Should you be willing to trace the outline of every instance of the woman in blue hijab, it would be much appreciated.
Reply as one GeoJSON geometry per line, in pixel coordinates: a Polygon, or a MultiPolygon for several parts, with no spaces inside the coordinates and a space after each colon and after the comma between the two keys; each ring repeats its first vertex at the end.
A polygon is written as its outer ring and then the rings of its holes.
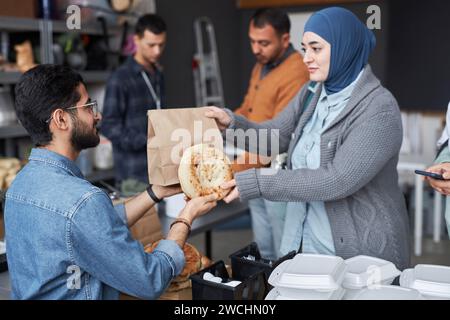
{"type": "Polygon", "coordinates": [[[374,34],[362,24],[360,20],[352,13],[348,10],[337,7],[332,7],[320,11],[312,15],[305,25],[302,46],[307,55],[304,60],[308,67],[310,72],[311,81],[324,82],[325,88],[328,94],[339,92],[353,82],[361,71],[366,66],[370,54],[374,48],[376,43],[374,34]]]}
{"type": "MultiPolygon", "coordinates": [[[[205,116],[215,118],[220,128],[254,130],[267,129],[278,130],[267,134],[268,145],[261,146],[262,140],[253,145],[247,144],[247,148],[269,148],[274,145],[270,138],[277,138],[278,150],[272,149],[272,153],[287,153],[286,169],[250,169],[235,174],[235,179],[221,186],[232,190],[224,200],[229,202],[239,197],[244,200],[262,197],[274,204],[272,212],[279,217],[282,236],[278,257],[292,250],[300,252],[336,255],[346,259],[361,254],[389,260],[401,269],[408,268],[410,260],[408,219],[403,195],[398,185],[397,164],[402,138],[402,128],[400,112],[396,100],[388,90],[381,85],[368,64],[369,56],[375,46],[375,35],[351,12],[343,8],[333,7],[316,12],[307,21],[302,41],[304,60],[310,73],[310,81],[275,119],[259,124],[253,123],[227,109],[210,107],[205,116]]],[[[236,135],[226,134],[234,141],[236,135]]]]}

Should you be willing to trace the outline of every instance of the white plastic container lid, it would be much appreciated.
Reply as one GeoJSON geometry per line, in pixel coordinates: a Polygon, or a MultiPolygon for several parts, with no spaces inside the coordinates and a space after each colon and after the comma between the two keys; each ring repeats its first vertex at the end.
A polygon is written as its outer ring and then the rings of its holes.
{"type": "Polygon", "coordinates": [[[298,254],[292,259],[286,260],[275,268],[267,281],[274,287],[300,289],[307,289],[329,291],[333,291],[339,289],[345,274],[347,267],[344,261],[341,257],[327,255],[311,254],[298,254]]]}
{"type": "Polygon", "coordinates": [[[375,286],[368,288],[360,290],[362,291],[353,299],[356,300],[422,300],[424,299],[419,291],[413,289],[396,286],[382,286],[375,286]]]}
{"type": "Polygon", "coordinates": [[[382,284],[387,285],[391,284],[394,279],[402,273],[397,269],[393,263],[379,258],[361,255],[344,260],[348,267],[342,286],[348,289],[361,289],[376,284],[382,284]]]}
{"type": "Polygon", "coordinates": [[[184,195],[183,193],[171,196],[164,199],[166,205],[165,208],[165,212],[168,217],[176,218],[184,208],[186,206],[186,202],[184,199],[184,195]]]}
{"type": "Polygon", "coordinates": [[[293,288],[290,294],[284,295],[280,292],[278,288],[273,288],[266,296],[265,300],[341,300],[345,293],[345,289],[341,287],[336,290],[327,292],[322,292],[315,290],[294,290],[293,288]]]}
{"type": "Polygon", "coordinates": [[[445,266],[433,265],[419,264],[413,269],[408,269],[404,270],[400,277],[400,286],[408,288],[413,288],[418,290],[425,295],[435,296],[450,299],[450,267],[445,266]]]}

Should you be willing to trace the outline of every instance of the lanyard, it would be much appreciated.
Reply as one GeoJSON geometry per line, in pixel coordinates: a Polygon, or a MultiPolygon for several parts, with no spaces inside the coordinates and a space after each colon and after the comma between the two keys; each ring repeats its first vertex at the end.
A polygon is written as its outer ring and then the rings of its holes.
{"type": "Polygon", "coordinates": [[[141,74],[156,104],[157,109],[161,109],[161,100],[156,93],[147,75],[144,71],[141,71],[141,74]]]}

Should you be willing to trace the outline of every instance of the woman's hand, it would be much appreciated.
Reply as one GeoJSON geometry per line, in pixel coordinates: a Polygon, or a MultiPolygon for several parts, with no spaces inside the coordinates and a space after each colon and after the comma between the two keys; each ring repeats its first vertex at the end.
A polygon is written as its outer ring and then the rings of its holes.
{"type": "Polygon", "coordinates": [[[450,195],[450,163],[441,163],[430,167],[425,171],[434,172],[432,173],[442,174],[445,180],[442,180],[434,179],[430,177],[424,177],[424,180],[428,181],[428,182],[432,188],[444,195],[450,195]]]}
{"type": "Polygon", "coordinates": [[[194,198],[189,200],[179,216],[188,219],[191,223],[198,217],[208,212],[217,205],[217,201],[218,197],[216,194],[212,194],[206,196],[194,198]]]}
{"type": "Polygon", "coordinates": [[[236,199],[240,196],[238,188],[237,188],[235,179],[223,183],[220,187],[225,190],[230,189],[231,189],[230,193],[223,199],[226,203],[229,203],[236,199]]]}
{"type": "Polygon", "coordinates": [[[212,106],[208,107],[205,107],[206,109],[205,115],[206,117],[215,119],[218,126],[221,131],[222,131],[228,128],[232,120],[230,116],[223,110],[220,108],[212,106]]]}
{"type": "Polygon", "coordinates": [[[152,186],[152,189],[155,194],[159,199],[163,199],[170,196],[181,193],[182,191],[180,184],[176,184],[178,185],[165,186],[155,185],[152,186]]]}

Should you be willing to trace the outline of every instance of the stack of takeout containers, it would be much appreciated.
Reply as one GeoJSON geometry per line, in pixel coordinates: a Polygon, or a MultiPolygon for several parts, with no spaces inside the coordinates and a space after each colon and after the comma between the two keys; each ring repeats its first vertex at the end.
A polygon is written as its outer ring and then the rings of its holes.
{"type": "Polygon", "coordinates": [[[359,255],[345,260],[347,266],[347,270],[342,285],[346,290],[344,300],[349,300],[353,299],[361,292],[367,289],[379,289],[379,285],[390,285],[396,277],[400,275],[401,273],[392,262],[377,258],[363,255],[359,255]]]}
{"type": "Polygon", "coordinates": [[[298,254],[292,259],[286,260],[276,267],[271,274],[268,281],[274,288],[266,295],[266,300],[338,300],[342,299],[345,290],[341,287],[347,268],[347,266],[342,258],[335,256],[312,254],[298,254]]]}
{"type": "Polygon", "coordinates": [[[416,289],[427,299],[450,299],[450,267],[446,266],[419,264],[413,268],[404,270],[400,277],[400,286],[402,287],[416,289]]]}
{"type": "Polygon", "coordinates": [[[424,299],[420,293],[420,292],[414,289],[407,288],[403,288],[398,286],[388,285],[381,285],[367,288],[360,291],[352,300],[422,300],[424,299]]]}

